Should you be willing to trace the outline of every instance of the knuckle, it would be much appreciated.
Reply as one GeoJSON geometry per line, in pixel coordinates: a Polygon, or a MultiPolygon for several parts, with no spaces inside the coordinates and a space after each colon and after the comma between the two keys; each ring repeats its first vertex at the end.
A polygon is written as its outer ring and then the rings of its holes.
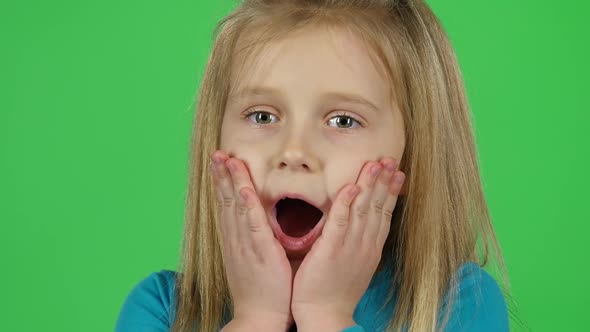
{"type": "Polygon", "coordinates": [[[391,219],[393,215],[393,209],[388,208],[384,208],[386,209],[383,209],[383,215],[388,218],[391,219]]]}
{"type": "Polygon", "coordinates": [[[249,210],[247,205],[243,204],[238,204],[236,208],[236,211],[239,216],[243,216],[247,214],[248,210],[249,210]]]}
{"type": "Polygon", "coordinates": [[[229,176],[226,171],[219,169],[218,170],[217,168],[216,173],[220,181],[225,180],[228,178],[229,178],[229,176]]]}
{"type": "Polygon", "coordinates": [[[228,208],[232,206],[234,202],[233,198],[231,197],[223,197],[222,200],[222,206],[228,208]]]}
{"type": "Polygon", "coordinates": [[[368,209],[365,207],[355,207],[354,210],[355,215],[360,218],[366,218],[368,214],[368,209]]]}
{"type": "Polygon", "coordinates": [[[383,202],[378,200],[376,200],[372,202],[371,207],[373,211],[379,215],[381,215],[383,212],[383,202]]]}
{"type": "Polygon", "coordinates": [[[262,225],[260,222],[254,221],[253,222],[252,220],[248,222],[248,230],[253,233],[257,233],[262,231],[262,225]]]}
{"type": "Polygon", "coordinates": [[[334,220],[336,225],[342,227],[347,226],[349,221],[348,218],[344,215],[337,215],[336,217],[335,215],[335,220],[334,220]]]}

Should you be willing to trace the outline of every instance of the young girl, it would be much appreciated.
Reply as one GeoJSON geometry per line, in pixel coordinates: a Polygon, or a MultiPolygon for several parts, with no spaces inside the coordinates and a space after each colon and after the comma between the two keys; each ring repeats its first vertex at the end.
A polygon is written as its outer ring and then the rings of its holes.
{"type": "Polygon", "coordinates": [[[442,27],[428,6],[420,0],[244,0],[220,25],[200,91],[192,144],[183,257],[178,272],[164,270],[150,274],[131,291],[119,316],[116,331],[494,331],[508,331],[507,309],[501,288],[484,269],[491,251],[506,276],[482,188],[467,101],[455,55],[442,27]]]}

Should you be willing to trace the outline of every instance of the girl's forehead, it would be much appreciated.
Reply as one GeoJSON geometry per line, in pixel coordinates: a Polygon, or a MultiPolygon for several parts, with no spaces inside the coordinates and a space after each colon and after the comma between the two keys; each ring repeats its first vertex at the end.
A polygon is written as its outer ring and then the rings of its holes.
{"type": "Polygon", "coordinates": [[[311,52],[314,49],[321,48],[325,51],[332,51],[338,54],[359,58],[368,56],[372,58],[375,57],[375,50],[362,38],[355,32],[349,28],[335,25],[324,25],[314,24],[291,31],[283,33],[265,33],[257,30],[249,31],[241,34],[236,43],[233,53],[233,65],[239,65],[252,60],[258,61],[271,56],[279,56],[282,54],[275,54],[281,49],[288,48],[293,45],[298,46],[308,47],[311,52]]]}
{"type": "Polygon", "coordinates": [[[269,39],[261,38],[257,41],[251,34],[245,36],[238,41],[232,63],[232,70],[230,85],[233,92],[243,90],[245,86],[252,85],[268,84],[291,81],[305,75],[310,79],[310,84],[323,82],[327,85],[333,85],[351,89],[366,89],[368,93],[377,92],[389,85],[389,81],[384,72],[382,64],[376,63],[375,55],[365,41],[350,30],[339,27],[317,26],[311,26],[283,35],[274,36],[269,39]]]}

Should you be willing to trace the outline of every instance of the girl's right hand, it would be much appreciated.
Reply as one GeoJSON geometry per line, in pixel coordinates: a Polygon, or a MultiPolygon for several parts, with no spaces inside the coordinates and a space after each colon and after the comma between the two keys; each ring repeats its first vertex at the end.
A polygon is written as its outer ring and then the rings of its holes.
{"type": "Polygon", "coordinates": [[[222,236],[224,262],[228,284],[233,300],[234,316],[231,323],[227,325],[229,330],[236,326],[251,326],[258,331],[287,331],[293,320],[290,308],[292,281],[292,273],[289,261],[283,248],[274,236],[269,224],[264,210],[256,193],[246,166],[240,159],[232,158],[222,151],[215,151],[212,156],[211,168],[220,209],[220,224],[222,236]]]}

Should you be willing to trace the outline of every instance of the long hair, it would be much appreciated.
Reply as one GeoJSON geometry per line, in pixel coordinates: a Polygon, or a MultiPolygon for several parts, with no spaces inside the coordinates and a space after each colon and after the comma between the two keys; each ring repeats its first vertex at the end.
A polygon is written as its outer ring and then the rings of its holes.
{"type": "Polygon", "coordinates": [[[406,147],[399,167],[406,175],[403,195],[399,196],[379,269],[387,268],[385,261],[395,262],[387,301],[396,300],[395,312],[386,330],[434,331],[443,329],[457,294],[456,270],[465,262],[474,261],[483,267],[493,262],[502,275],[504,294],[508,296],[508,279],[483,192],[478,165],[476,147],[464,85],[454,51],[442,26],[427,4],[420,0],[243,0],[231,13],[220,21],[216,29],[213,47],[202,79],[192,131],[183,244],[176,287],[176,314],[172,331],[218,331],[224,323],[224,314],[232,309],[232,301],[225,276],[215,194],[209,171],[209,157],[219,146],[221,125],[229,92],[232,63],[258,53],[265,45],[305,26],[343,27],[352,31],[365,43],[374,61],[389,78],[392,95],[402,113],[405,125],[406,147]],[[439,321],[442,300],[449,289],[445,319],[439,321]]]}

